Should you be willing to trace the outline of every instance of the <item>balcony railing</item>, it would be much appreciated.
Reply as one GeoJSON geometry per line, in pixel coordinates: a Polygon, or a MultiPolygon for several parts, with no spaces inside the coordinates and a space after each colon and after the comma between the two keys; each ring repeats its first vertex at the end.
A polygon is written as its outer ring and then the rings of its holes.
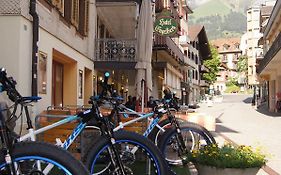
{"type": "Polygon", "coordinates": [[[185,63],[184,58],[184,54],[176,43],[169,37],[167,37],[155,35],[154,45],[154,49],[159,50],[166,50],[171,53],[169,54],[172,56],[176,59],[179,58],[178,62],[179,61],[185,63]]]}
{"type": "Polygon", "coordinates": [[[208,87],[209,85],[206,80],[200,80],[200,86],[204,87],[208,87]]]}
{"type": "Polygon", "coordinates": [[[96,54],[95,61],[110,61],[129,62],[136,62],[136,40],[128,40],[108,39],[97,39],[96,42],[96,54]]]}
{"type": "Polygon", "coordinates": [[[268,51],[266,53],[264,56],[264,58],[260,61],[257,72],[259,73],[263,72],[262,71],[268,64],[278,52],[281,48],[281,33],[279,33],[279,34],[268,51]]]}
{"type": "Polygon", "coordinates": [[[110,2],[112,3],[115,2],[113,3],[122,2],[132,2],[133,1],[139,4],[141,4],[141,0],[96,0],[97,3],[102,2],[102,3],[106,2],[110,2]]]}

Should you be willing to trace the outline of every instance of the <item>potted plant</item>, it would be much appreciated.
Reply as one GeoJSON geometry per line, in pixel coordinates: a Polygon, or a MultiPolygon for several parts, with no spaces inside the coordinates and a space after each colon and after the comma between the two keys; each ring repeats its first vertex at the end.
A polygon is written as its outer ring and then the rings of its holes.
{"type": "Polygon", "coordinates": [[[211,144],[213,145],[208,145],[203,147],[198,150],[192,151],[188,156],[190,161],[194,163],[198,171],[198,175],[207,175],[205,174],[212,175],[252,175],[256,174],[263,165],[267,162],[265,154],[263,154],[259,148],[255,149],[250,146],[240,145],[242,146],[234,146],[231,144],[225,144],[220,147],[216,144],[211,144]]]}

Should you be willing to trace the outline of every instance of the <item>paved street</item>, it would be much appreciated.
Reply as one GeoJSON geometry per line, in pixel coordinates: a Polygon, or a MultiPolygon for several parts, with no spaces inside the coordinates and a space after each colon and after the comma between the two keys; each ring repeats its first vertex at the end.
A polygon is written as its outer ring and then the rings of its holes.
{"type": "MultiPolygon", "coordinates": [[[[207,107],[206,104],[201,104],[201,107],[196,111],[209,114],[216,117],[216,132],[238,144],[242,144],[256,146],[262,146],[266,152],[272,155],[269,159],[268,166],[278,173],[270,173],[275,174],[281,173],[281,119],[281,115],[266,115],[263,108],[256,110],[251,106],[251,96],[247,95],[230,94],[224,95],[224,99],[222,103],[216,103],[211,107],[207,107]]],[[[261,174],[268,174],[266,173],[258,173],[261,174]]]]}

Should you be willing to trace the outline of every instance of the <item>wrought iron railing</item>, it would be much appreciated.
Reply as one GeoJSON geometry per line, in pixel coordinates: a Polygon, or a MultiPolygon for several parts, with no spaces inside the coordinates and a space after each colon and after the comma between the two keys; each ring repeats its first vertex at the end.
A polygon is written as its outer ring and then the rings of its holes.
{"type": "Polygon", "coordinates": [[[260,61],[257,71],[259,73],[261,73],[263,69],[264,69],[277,53],[281,48],[281,33],[279,33],[279,34],[268,51],[266,53],[264,56],[264,58],[260,61]]]}
{"type": "Polygon", "coordinates": [[[95,61],[111,61],[130,62],[136,62],[136,40],[134,39],[131,40],[127,39],[110,39],[106,38],[108,39],[97,39],[96,42],[96,56],[94,60],[95,61]]]}

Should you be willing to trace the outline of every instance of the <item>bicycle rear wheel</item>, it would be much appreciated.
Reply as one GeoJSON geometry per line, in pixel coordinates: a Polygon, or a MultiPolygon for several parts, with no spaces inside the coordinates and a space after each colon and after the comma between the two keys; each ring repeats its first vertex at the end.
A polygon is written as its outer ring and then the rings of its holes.
{"type": "MultiPolygon", "coordinates": [[[[30,175],[85,175],[89,174],[85,167],[68,152],[60,148],[50,144],[37,142],[22,142],[20,143],[16,143],[13,148],[11,152],[11,156],[14,163],[17,174],[30,175]]],[[[7,164],[6,164],[4,155],[1,152],[0,157],[0,175],[10,175],[9,169],[7,164]]]]}
{"type": "MultiPolygon", "coordinates": [[[[142,175],[145,174],[158,175],[169,174],[168,165],[155,145],[144,137],[135,133],[124,131],[118,131],[114,133],[115,141],[115,146],[117,153],[120,157],[122,163],[125,170],[126,174],[142,175]]],[[[109,139],[105,137],[99,137],[99,142],[94,145],[90,149],[87,155],[86,160],[86,165],[90,171],[90,173],[95,175],[102,174],[114,175],[121,174],[120,169],[116,163],[116,159],[112,153],[109,139]]]]}

